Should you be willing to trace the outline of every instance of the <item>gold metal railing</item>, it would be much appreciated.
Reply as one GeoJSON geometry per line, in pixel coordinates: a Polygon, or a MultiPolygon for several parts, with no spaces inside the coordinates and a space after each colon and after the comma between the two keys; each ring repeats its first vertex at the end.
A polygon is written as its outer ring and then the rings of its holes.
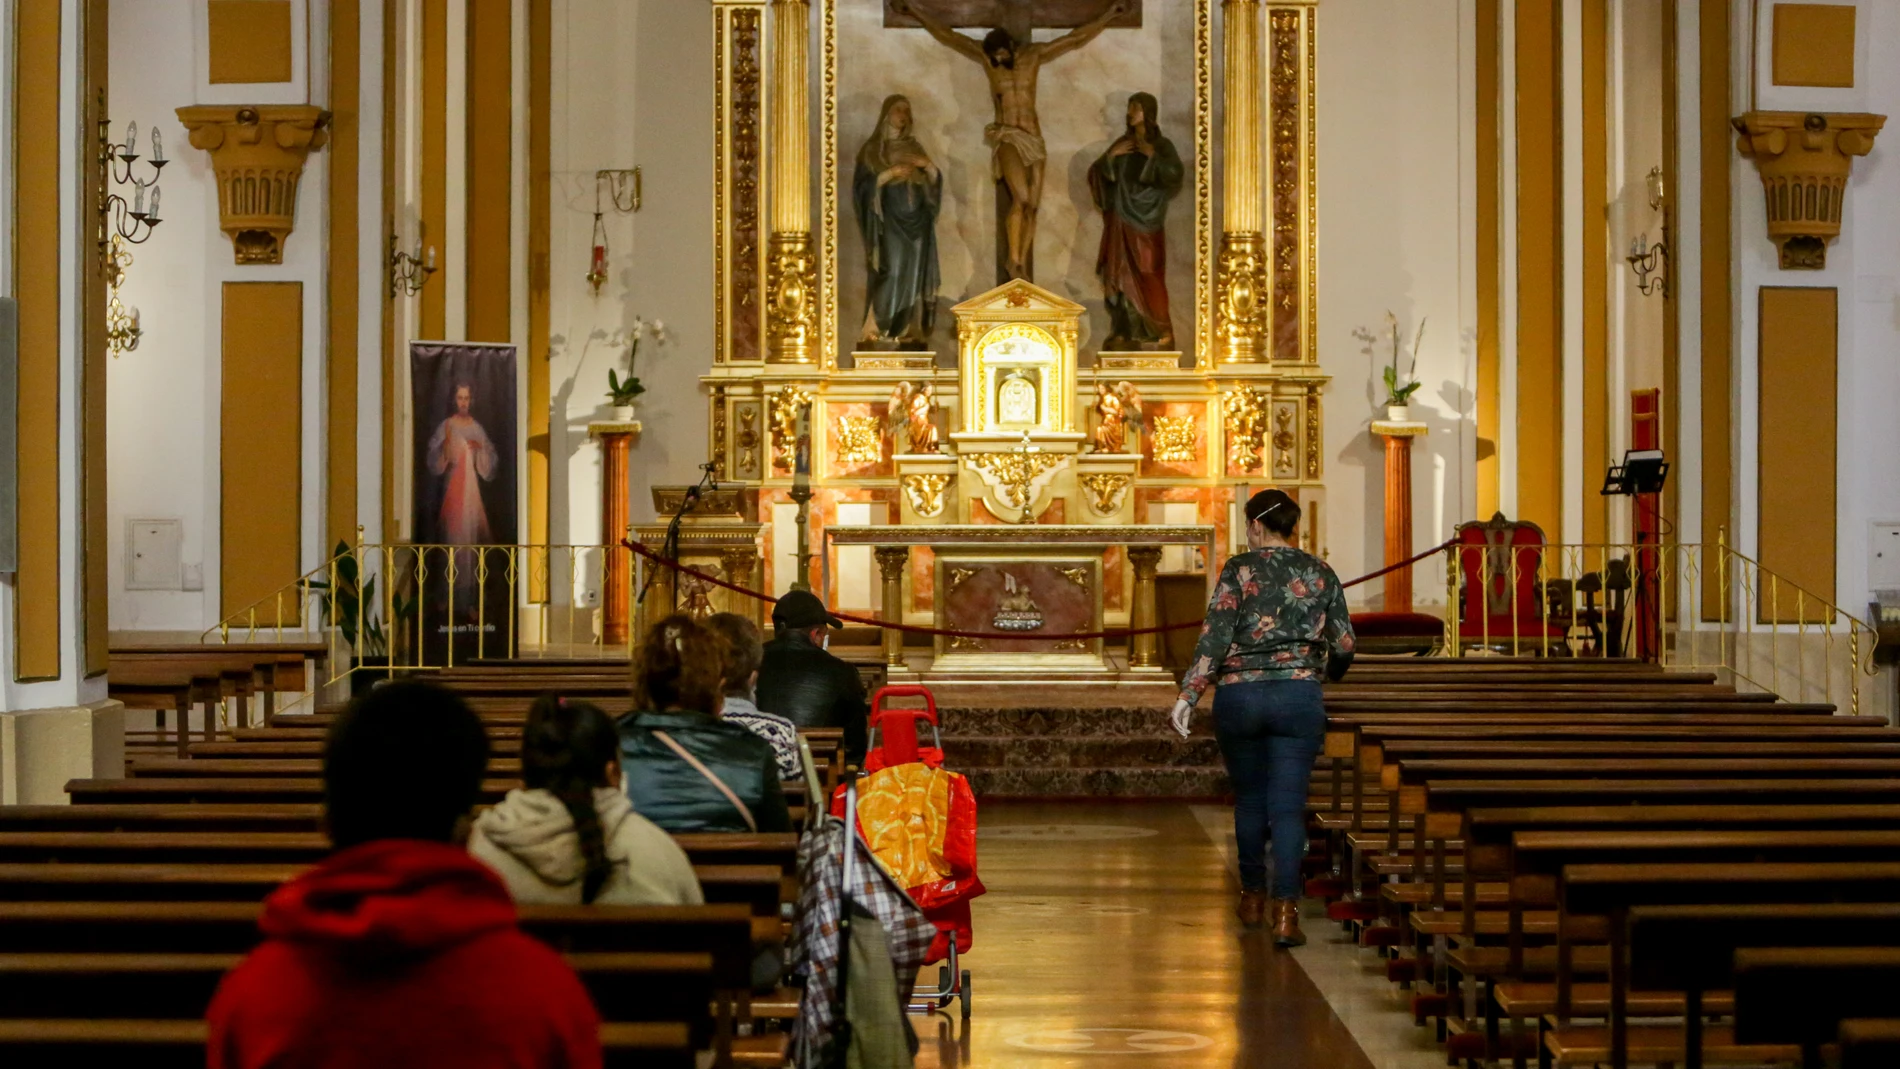
{"type": "Polygon", "coordinates": [[[1772,692],[1789,701],[1833,703],[1844,712],[1862,712],[1864,683],[1874,675],[1875,631],[1869,624],[1719,541],[1716,545],[1611,543],[1529,546],[1459,544],[1446,549],[1447,611],[1442,652],[1451,657],[1483,653],[1538,657],[1630,657],[1688,670],[1709,670],[1739,688],[1772,692]]]}
{"type": "MultiPolygon", "coordinates": [[[[323,640],[328,645],[328,673],[305,699],[337,695],[355,675],[449,670],[474,661],[541,660],[623,660],[629,656],[631,639],[609,643],[603,637],[602,603],[609,597],[607,554],[632,555],[626,547],[594,544],[518,545],[371,544],[358,543],[270,595],[220,621],[201,635],[202,641],[227,643],[323,640]],[[551,593],[543,603],[523,603],[529,589],[551,593]]],[[[637,568],[624,567],[617,574],[627,577],[627,605],[637,591],[637,568]]]]}

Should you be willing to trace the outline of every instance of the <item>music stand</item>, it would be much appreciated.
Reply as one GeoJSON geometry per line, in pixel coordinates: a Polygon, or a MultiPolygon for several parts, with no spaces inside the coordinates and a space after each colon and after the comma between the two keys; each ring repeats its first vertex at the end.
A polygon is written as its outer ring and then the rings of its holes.
{"type": "Polygon", "coordinates": [[[1638,494],[1659,493],[1663,490],[1670,467],[1661,449],[1627,450],[1621,463],[1609,465],[1600,495],[1605,496],[1632,496],[1638,494]]]}

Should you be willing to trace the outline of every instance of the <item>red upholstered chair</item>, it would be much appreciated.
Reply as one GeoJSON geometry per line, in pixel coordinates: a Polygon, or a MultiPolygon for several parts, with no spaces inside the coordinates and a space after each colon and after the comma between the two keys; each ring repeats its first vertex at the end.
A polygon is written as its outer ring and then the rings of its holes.
{"type": "Polygon", "coordinates": [[[1457,564],[1460,575],[1459,635],[1461,647],[1486,646],[1506,652],[1541,653],[1564,640],[1564,628],[1546,620],[1542,589],[1545,536],[1537,524],[1527,521],[1509,521],[1499,512],[1490,521],[1461,523],[1456,529],[1457,564]]]}

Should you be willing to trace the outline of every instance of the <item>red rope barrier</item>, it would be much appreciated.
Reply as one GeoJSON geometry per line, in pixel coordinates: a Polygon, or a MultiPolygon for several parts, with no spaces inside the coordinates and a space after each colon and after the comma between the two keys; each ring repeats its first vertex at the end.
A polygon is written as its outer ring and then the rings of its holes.
{"type": "MultiPolygon", "coordinates": [[[[993,632],[941,629],[833,612],[832,615],[844,621],[910,633],[979,639],[1016,639],[1033,638],[1049,640],[1105,639],[1157,633],[1201,627],[1201,619],[1174,624],[1142,628],[1128,628],[1043,636],[1033,636],[1011,632],[993,632]]],[[[767,603],[777,603],[778,597],[751,590],[661,556],[639,543],[624,539],[621,544],[634,553],[677,572],[767,603]]],[[[1404,560],[1342,584],[1347,589],[1403,567],[1408,567],[1451,546],[1457,539],[1451,539],[1404,560]]]]}

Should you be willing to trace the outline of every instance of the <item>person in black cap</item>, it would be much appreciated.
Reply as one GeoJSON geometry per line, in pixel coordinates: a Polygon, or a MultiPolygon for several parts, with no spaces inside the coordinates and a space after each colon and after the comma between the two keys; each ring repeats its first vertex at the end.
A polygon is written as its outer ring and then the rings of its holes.
{"type": "Polygon", "coordinates": [[[785,717],[801,728],[843,728],[846,759],[861,766],[867,741],[867,709],[862,682],[856,668],[828,652],[829,629],[842,628],[843,622],[828,611],[820,599],[809,591],[793,590],[778,599],[773,611],[774,638],[765,644],[754,698],[758,709],[785,717]]]}

